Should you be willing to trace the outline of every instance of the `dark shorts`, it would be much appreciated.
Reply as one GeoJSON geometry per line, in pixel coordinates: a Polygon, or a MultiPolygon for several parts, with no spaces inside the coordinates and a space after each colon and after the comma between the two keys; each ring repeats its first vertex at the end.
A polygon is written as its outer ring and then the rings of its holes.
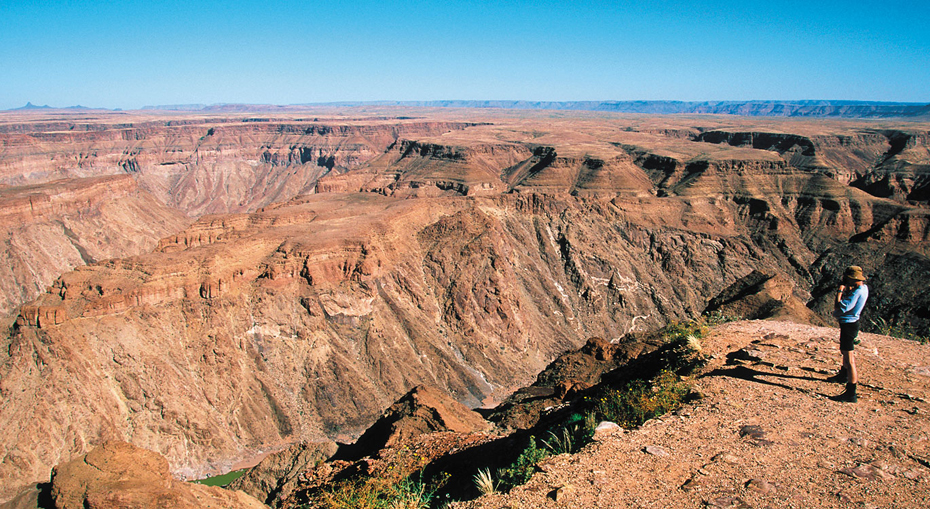
{"type": "Polygon", "coordinates": [[[840,333],[840,351],[850,351],[854,350],[854,347],[859,330],[859,324],[857,320],[856,322],[846,323],[839,323],[840,333]]]}

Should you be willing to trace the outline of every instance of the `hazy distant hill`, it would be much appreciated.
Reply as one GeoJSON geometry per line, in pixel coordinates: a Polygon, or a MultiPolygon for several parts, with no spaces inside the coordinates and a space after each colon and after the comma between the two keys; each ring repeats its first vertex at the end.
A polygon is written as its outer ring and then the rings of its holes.
{"type": "Polygon", "coordinates": [[[55,107],[47,105],[37,105],[27,102],[24,106],[17,108],[13,108],[6,111],[19,111],[42,110],[85,110],[92,109],[84,106],[77,105],[66,107],[55,107]]]}
{"type": "Polygon", "coordinates": [[[726,114],[752,116],[875,118],[896,117],[918,117],[930,115],[930,104],[852,101],[716,101],[694,102],[670,101],[573,101],[567,102],[531,101],[441,100],[443,101],[430,101],[359,103],[338,103],[338,105],[387,105],[431,107],[530,109],[606,111],[624,113],[661,114],[726,114]]]}
{"type": "MultiPolygon", "coordinates": [[[[435,101],[352,101],[287,105],[230,103],[204,104],[146,105],[142,110],[177,111],[199,111],[219,113],[252,112],[275,112],[298,111],[311,107],[327,106],[336,107],[380,106],[447,108],[487,108],[529,110],[561,110],[648,114],[722,114],[747,116],[865,118],[930,118],[930,104],[918,103],[816,100],[794,101],[711,101],[695,102],[673,101],[561,101],[485,100],[439,100],[435,101]]],[[[64,108],[28,104],[8,111],[44,109],[87,109],[80,106],[64,108]]]]}

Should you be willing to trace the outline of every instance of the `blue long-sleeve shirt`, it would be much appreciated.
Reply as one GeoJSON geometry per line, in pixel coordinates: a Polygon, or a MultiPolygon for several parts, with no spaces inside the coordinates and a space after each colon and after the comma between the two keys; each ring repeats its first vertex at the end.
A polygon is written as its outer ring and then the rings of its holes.
{"type": "Polygon", "coordinates": [[[840,300],[836,305],[833,314],[840,323],[850,323],[858,321],[862,310],[869,296],[869,291],[867,285],[863,284],[851,290],[847,289],[840,300]]]}

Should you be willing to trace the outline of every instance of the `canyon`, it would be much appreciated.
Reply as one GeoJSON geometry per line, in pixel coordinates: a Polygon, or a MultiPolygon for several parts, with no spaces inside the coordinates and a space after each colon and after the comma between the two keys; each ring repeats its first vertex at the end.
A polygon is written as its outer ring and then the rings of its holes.
{"type": "Polygon", "coordinates": [[[21,112],[0,115],[0,222],[8,233],[2,287],[8,326],[0,350],[0,452],[1,499],[29,483],[47,480],[50,469],[115,438],[165,455],[175,476],[199,478],[296,442],[355,439],[397,398],[418,384],[438,387],[469,407],[493,405],[533,379],[551,360],[597,336],[610,340],[701,315],[712,301],[722,310],[753,284],[769,281],[764,299],[738,310],[746,318],[780,317],[817,325],[828,324],[832,292],[846,264],[862,265],[872,290],[868,316],[926,332],[930,313],[930,207],[930,124],[917,121],[747,118],[728,116],[652,116],[556,111],[458,110],[383,106],[281,114],[21,112]]]}

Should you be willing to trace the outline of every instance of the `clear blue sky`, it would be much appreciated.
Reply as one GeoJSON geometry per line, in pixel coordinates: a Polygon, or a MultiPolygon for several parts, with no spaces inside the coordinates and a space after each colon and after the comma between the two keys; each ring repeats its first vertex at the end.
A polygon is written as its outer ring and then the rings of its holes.
{"type": "Polygon", "coordinates": [[[653,1],[348,1],[84,1],[0,0],[0,109],[22,106],[28,101],[55,106],[77,105],[126,109],[158,104],[270,103],[279,104],[338,101],[470,99],[579,100],[672,100],[831,99],[930,102],[930,1],[653,1]]]}

